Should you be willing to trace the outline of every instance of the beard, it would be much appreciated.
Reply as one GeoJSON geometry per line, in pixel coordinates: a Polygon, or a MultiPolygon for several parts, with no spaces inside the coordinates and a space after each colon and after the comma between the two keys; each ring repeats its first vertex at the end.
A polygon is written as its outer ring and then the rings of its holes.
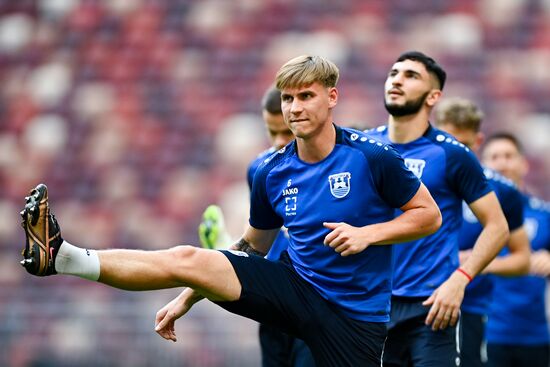
{"type": "Polygon", "coordinates": [[[415,114],[421,109],[429,93],[429,91],[418,98],[414,100],[408,100],[404,105],[391,104],[384,100],[384,104],[387,111],[390,115],[396,117],[400,117],[415,114]]]}

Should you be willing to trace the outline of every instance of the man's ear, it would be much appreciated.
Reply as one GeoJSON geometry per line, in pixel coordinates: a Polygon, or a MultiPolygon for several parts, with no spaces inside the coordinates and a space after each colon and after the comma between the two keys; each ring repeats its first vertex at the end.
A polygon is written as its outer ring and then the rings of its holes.
{"type": "Polygon", "coordinates": [[[521,169],[520,175],[521,177],[525,177],[529,171],[530,167],[529,162],[526,157],[522,154],[521,157],[521,162],[520,171],[521,169]]]}
{"type": "Polygon", "coordinates": [[[434,107],[437,102],[441,97],[442,95],[442,91],[438,89],[432,89],[429,93],[426,99],[425,103],[430,107],[434,107]]]}
{"type": "Polygon", "coordinates": [[[474,151],[478,151],[478,150],[482,145],[485,140],[485,134],[482,132],[477,132],[476,134],[476,138],[474,144],[476,145],[472,148],[474,148],[474,151]]]}
{"type": "Polygon", "coordinates": [[[331,108],[335,107],[338,101],[338,91],[335,87],[331,87],[328,92],[329,102],[329,108],[331,108]]]}

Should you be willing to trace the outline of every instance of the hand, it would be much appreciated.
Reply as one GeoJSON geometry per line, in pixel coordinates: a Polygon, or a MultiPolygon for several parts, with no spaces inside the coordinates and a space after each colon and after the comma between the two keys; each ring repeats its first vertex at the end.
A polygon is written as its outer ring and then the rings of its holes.
{"type": "Polygon", "coordinates": [[[363,228],[354,227],[345,223],[328,223],[323,223],[324,227],[333,230],[324,238],[324,244],[329,246],[342,256],[346,256],[356,254],[366,249],[370,243],[366,237],[363,228]]]}
{"type": "Polygon", "coordinates": [[[550,253],[545,250],[540,250],[531,254],[530,261],[530,268],[529,273],[533,275],[544,276],[550,276],[550,253]]]}
{"type": "Polygon", "coordinates": [[[175,330],[175,321],[187,313],[195,303],[202,299],[200,295],[188,287],[177,297],[171,301],[157,312],[155,322],[155,331],[162,337],[167,340],[177,341],[175,330]]]}
{"type": "Polygon", "coordinates": [[[468,283],[468,279],[463,275],[455,271],[441,286],[437,288],[427,300],[423,302],[424,306],[432,305],[425,321],[425,325],[432,325],[432,330],[436,331],[445,329],[448,326],[455,326],[459,318],[460,308],[464,295],[465,288],[468,283]]]}

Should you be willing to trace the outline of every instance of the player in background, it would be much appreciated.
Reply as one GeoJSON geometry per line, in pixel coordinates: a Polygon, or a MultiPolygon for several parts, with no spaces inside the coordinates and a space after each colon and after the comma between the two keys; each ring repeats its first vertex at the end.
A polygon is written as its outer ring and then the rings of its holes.
{"type": "MultiPolygon", "coordinates": [[[[303,341],[280,331],[276,328],[265,324],[259,324],[259,337],[261,349],[263,367],[300,367],[315,366],[311,353],[303,341]]],[[[247,170],[247,180],[250,190],[252,190],[253,177],[260,164],[270,156],[290,143],[294,138],[292,132],[285,123],[281,108],[281,92],[273,86],[266,91],[262,99],[262,116],[271,146],[252,161],[247,170]]],[[[230,245],[230,237],[227,233],[224,226],[224,217],[221,208],[215,205],[211,205],[204,212],[202,222],[199,226],[199,237],[203,248],[224,248],[230,245]]],[[[274,261],[279,259],[282,252],[288,248],[288,238],[284,230],[281,230],[277,236],[265,258],[274,261]]]]}
{"type": "Polygon", "coordinates": [[[420,52],[412,51],[400,55],[389,71],[385,84],[384,96],[385,106],[390,115],[387,125],[369,130],[369,135],[393,146],[403,157],[407,166],[423,181],[438,204],[443,216],[443,223],[439,231],[434,234],[407,244],[394,246],[394,268],[391,319],[384,355],[384,366],[426,366],[455,367],[460,363],[459,348],[459,334],[456,326],[466,285],[498,254],[508,237],[507,224],[495,194],[489,184],[477,159],[469,150],[450,135],[431,126],[429,119],[430,113],[441,96],[446,77],[445,71],[431,58],[420,52]],[[483,229],[473,248],[471,256],[463,263],[459,264],[458,234],[462,220],[462,201],[467,203],[471,210],[483,225],[483,229]]]}
{"type": "Polygon", "coordinates": [[[333,110],[338,101],[338,68],[329,60],[316,56],[300,56],[287,62],[277,71],[276,84],[281,93],[283,116],[296,138],[294,143],[281,150],[258,168],[253,183],[249,224],[240,240],[228,251],[209,250],[192,246],[178,246],[167,250],[151,251],[117,249],[95,250],[80,248],[62,240],[58,223],[50,212],[46,187],[40,184],[28,195],[22,215],[26,239],[22,264],[30,274],[42,276],[58,273],[77,276],[118,288],[135,291],[180,287],[189,287],[156,314],[156,331],[167,340],[176,340],[174,321],[205,297],[231,312],[274,326],[304,340],[310,349],[318,367],[380,367],[389,318],[392,265],[392,244],[411,241],[433,233],[441,226],[441,213],[426,187],[405,166],[402,158],[389,146],[369,140],[362,132],[333,125],[333,110]],[[290,239],[289,248],[276,263],[264,257],[283,225],[288,228],[290,239]],[[395,209],[400,207],[402,214],[395,216],[395,209]]]}
{"type": "MultiPolygon", "coordinates": [[[[486,274],[494,274],[504,276],[514,276],[527,274],[529,270],[530,247],[527,233],[523,224],[523,200],[521,194],[511,180],[485,167],[484,172],[498,198],[508,223],[510,237],[507,243],[507,256],[497,256],[481,273],[486,274]]],[[[481,275],[473,280],[467,287],[461,309],[460,323],[462,330],[461,361],[463,366],[474,367],[486,366],[487,358],[485,338],[485,326],[490,303],[493,286],[492,277],[481,275]]],[[[438,128],[451,134],[460,142],[477,154],[484,138],[483,134],[480,130],[483,117],[481,110],[471,101],[459,98],[451,98],[441,102],[436,110],[435,117],[435,124],[438,128]]],[[[459,236],[460,256],[461,262],[466,261],[476,240],[482,229],[481,225],[469,209],[467,205],[463,204],[463,221],[459,236]]]]}
{"type": "Polygon", "coordinates": [[[550,248],[550,212],[548,203],[528,193],[524,180],[529,168],[522,146],[514,135],[506,133],[498,133],[488,137],[482,148],[482,162],[487,166],[499,172],[514,181],[523,193],[525,223],[533,252],[531,256],[531,275],[509,278],[496,276],[494,282],[493,301],[490,305],[486,336],[488,345],[489,366],[494,367],[548,367],[550,363],[548,322],[546,315],[546,278],[550,273],[550,260],[547,252],[550,248]]]}

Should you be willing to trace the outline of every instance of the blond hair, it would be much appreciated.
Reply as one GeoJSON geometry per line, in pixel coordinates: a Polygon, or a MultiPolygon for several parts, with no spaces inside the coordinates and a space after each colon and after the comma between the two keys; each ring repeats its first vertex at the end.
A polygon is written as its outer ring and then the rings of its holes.
{"type": "Polygon", "coordinates": [[[303,55],[292,59],[285,63],[277,72],[275,80],[277,89],[281,90],[285,88],[290,88],[308,86],[317,82],[328,88],[336,86],[339,76],[339,71],[336,65],[330,61],[320,56],[313,56],[303,55]]]}
{"type": "Polygon", "coordinates": [[[481,125],[484,116],[479,107],[469,100],[462,98],[451,98],[441,101],[435,113],[436,118],[435,122],[438,127],[446,124],[450,124],[462,130],[464,129],[479,132],[481,125]]]}

